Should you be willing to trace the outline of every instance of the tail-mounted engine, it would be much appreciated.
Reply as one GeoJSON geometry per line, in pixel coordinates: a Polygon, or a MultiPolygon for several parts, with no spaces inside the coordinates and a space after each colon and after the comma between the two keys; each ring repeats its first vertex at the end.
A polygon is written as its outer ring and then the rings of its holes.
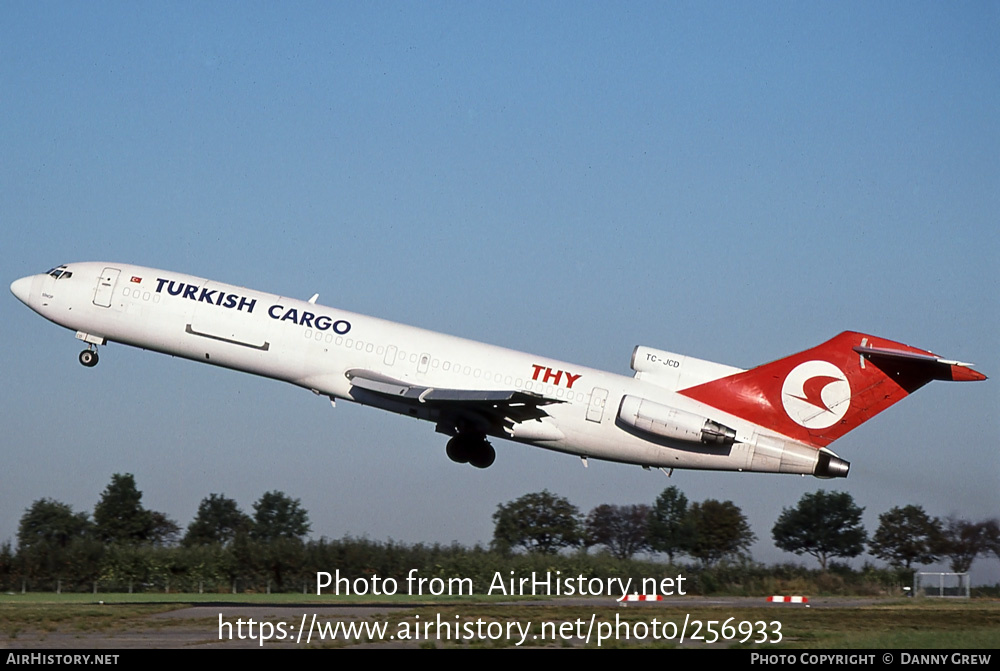
{"type": "Polygon", "coordinates": [[[696,414],[650,401],[639,397],[625,395],[621,401],[617,419],[624,425],[652,435],[675,440],[701,443],[709,445],[732,445],[736,440],[736,431],[722,424],[696,414]]]}

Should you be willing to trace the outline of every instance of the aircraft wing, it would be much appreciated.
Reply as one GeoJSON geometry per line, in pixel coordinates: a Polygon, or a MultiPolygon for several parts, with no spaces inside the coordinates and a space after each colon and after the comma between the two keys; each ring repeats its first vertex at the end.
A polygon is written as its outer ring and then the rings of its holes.
{"type": "Polygon", "coordinates": [[[459,415],[467,413],[488,417],[497,423],[506,425],[540,419],[548,415],[541,406],[564,402],[533,393],[515,390],[485,390],[442,388],[417,385],[367,370],[353,369],[345,373],[353,386],[400,401],[436,407],[440,411],[449,415],[459,415]]]}

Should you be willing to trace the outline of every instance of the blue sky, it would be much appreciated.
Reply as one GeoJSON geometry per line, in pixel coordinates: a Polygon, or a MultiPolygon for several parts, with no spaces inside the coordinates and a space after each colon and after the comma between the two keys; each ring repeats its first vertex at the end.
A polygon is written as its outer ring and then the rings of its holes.
{"type": "MultiPolygon", "coordinates": [[[[513,3],[6,3],[0,11],[0,266],[7,281],[76,259],[130,262],[203,276],[325,304],[623,373],[637,343],[747,368],[812,346],[845,329],[862,330],[971,362],[993,379],[981,384],[933,384],[832,446],[854,465],[848,480],[677,471],[671,479],[633,467],[577,459],[500,441],[495,467],[481,472],[449,462],[433,426],[343,403],[336,408],[293,386],[111,345],[95,370],[79,366],[73,334],[44,322],[9,295],[0,300],[0,332],[6,345],[0,399],[7,478],[0,492],[0,539],[15,538],[18,518],[35,499],[48,496],[90,512],[113,472],[134,472],[146,504],[187,526],[202,498],[215,491],[236,498],[246,511],[263,492],[277,488],[303,501],[317,536],[363,535],[377,540],[489,542],[496,504],[548,487],[585,511],[601,503],[648,503],[672,483],[694,501],[717,497],[743,507],[761,540],[752,552],[763,561],[796,559],[773,548],[769,530],[782,509],[818,487],[848,491],[865,509],[869,530],[892,505],[921,504],[933,515],[977,519],[1000,515],[998,285],[1000,162],[1000,8],[994,3],[513,3]]],[[[984,580],[997,581],[998,561],[983,559],[974,569],[984,580]]]]}

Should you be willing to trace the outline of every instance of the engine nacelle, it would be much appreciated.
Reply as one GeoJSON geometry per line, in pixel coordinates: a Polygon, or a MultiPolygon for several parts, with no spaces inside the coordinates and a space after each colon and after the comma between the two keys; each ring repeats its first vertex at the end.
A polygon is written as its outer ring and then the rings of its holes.
{"type": "Polygon", "coordinates": [[[674,440],[712,445],[732,445],[736,439],[736,430],[702,416],[687,411],[653,402],[639,397],[626,395],[622,399],[617,418],[622,424],[653,435],[674,440]]]}
{"type": "Polygon", "coordinates": [[[805,475],[810,474],[822,479],[847,477],[850,467],[850,463],[840,458],[836,454],[824,449],[820,450],[803,444],[773,436],[760,435],[752,443],[752,455],[747,466],[747,470],[758,472],[792,473],[805,475]]]}

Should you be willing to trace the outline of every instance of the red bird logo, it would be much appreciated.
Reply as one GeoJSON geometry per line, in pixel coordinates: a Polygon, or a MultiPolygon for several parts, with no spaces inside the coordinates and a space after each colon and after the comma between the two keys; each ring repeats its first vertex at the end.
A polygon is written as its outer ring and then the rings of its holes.
{"type": "Polygon", "coordinates": [[[808,429],[823,429],[833,425],[844,417],[848,411],[852,394],[849,382],[842,370],[830,362],[822,360],[811,360],[800,363],[786,374],[781,391],[782,406],[789,418],[796,423],[808,429]]]}
{"type": "Polygon", "coordinates": [[[808,403],[827,412],[833,412],[822,399],[822,391],[829,385],[840,380],[839,378],[823,375],[818,375],[805,380],[802,386],[803,396],[788,394],[793,397],[808,403]]]}

